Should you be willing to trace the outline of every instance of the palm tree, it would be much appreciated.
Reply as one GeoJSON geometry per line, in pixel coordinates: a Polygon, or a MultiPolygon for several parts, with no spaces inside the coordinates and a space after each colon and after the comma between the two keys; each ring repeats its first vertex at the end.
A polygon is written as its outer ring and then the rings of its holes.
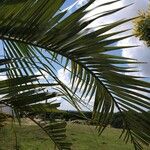
{"type": "MultiPolygon", "coordinates": [[[[96,120],[98,132],[102,133],[110,121],[115,108],[120,112],[124,123],[124,128],[121,135],[126,142],[130,141],[133,143],[136,150],[142,150],[141,142],[148,145],[150,141],[149,119],[147,112],[150,107],[150,99],[148,95],[150,84],[142,80],[138,77],[127,73],[136,71],[135,68],[131,68],[126,65],[131,64],[137,64],[136,60],[126,58],[119,56],[112,55],[108,52],[126,48],[130,48],[134,46],[116,46],[117,42],[133,35],[129,35],[117,38],[113,37],[127,30],[114,32],[110,30],[118,26],[131,20],[129,19],[120,20],[100,27],[95,30],[89,30],[88,25],[99,18],[103,18],[125,8],[125,7],[109,10],[86,19],[82,18],[94,9],[86,9],[96,0],[89,0],[85,5],[70,13],[69,8],[64,8],[63,5],[67,0],[16,0],[12,1],[8,0],[2,0],[0,3],[0,37],[2,44],[3,56],[0,61],[0,73],[7,76],[7,79],[0,81],[0,93],[2,97],[0,103],[13,108],[16,116],[20,122],[19,114],[22,113],[31,119],[47,133],[60,150],[71,149],[71,144],[66,139],[65,130],[66,122],[47,122],[41,124],[28,115],[32,112],[37,113],[51,111],[58,111],[59,104],[53,100],[57,97],[60,96],[71,104],[79,111],[86,105],[94,101],[92,108],[92,120],[96,120]],[[59,79],[57,75],[57,69],[62,67],[69,72],[70,85],[66,84],[59,79]],[[144,113],[143,117],[135,115],[135,112],[144,113]],[[38,103],[45,100],[47,103],[38,103]],[[134,112],[129,114],[127,111],[134,112]]],[[[97,6],[102,7],[110,5],[119,1],[115,0],[97,6]]]]}

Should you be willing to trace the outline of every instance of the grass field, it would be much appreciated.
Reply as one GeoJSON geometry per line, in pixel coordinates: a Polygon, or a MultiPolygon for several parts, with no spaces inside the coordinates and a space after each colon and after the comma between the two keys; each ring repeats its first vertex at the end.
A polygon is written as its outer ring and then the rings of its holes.
{"type": "MultiPolygon", "coordinates": [[[[67,129],[68,129],[67,133],[71,141],[72,140],[73,141],[73,145],[72,149],[75,150],[134,150],[132,144],[126,144],[121,140],[118,139],[119,136],[121,132],[121,130],[111,128],[107,128],[101,136],[98,136],[94,128],[90,126],[85,125],[73,124],[68,124],[67,129]]],[[[18,140],[17,142],[19,147],[19,150],[54,150],[54,146],[52,142],[51,142],[46,134],[39,128],[33,124],[28,125],[23,124],[20,128],[17,124],[15,128],[16,128],[18,140]]],[[[0,130],[0,150],[15,150],[14,146],[16,142],[15,140],[13,131],[11,125],[6,125],[8,126],[0,130]]],[[[150,150],[148,147],[143,150],[150,150]]]]}

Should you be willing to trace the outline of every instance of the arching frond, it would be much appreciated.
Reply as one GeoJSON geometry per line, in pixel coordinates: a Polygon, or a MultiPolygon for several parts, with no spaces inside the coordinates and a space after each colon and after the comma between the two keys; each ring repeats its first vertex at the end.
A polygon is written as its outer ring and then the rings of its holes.
{"type": "MultiPolygon", "coordinates": [[[[19,68],[20,66],[24,69],[13,70],[8,72],[8,76],[11,78],[27,75],[35,75],[35,72],[30,68],[35,67],[38,71],[44,70],[62,87],[57,90],[65,95],[65,99],[69,100],[73,105],[77,106],[76,102],[82,102],[84,98],[89,102],[94,101],[93,110],[93,119],[96,119],[99,126],[99,133],[101,133],[109,122],[116,107],[121,112],[124,123],[125,130],[123,130],[126,141],[131,140],[137,150],[143,149],[142,148],[139,143],[139,140],[148,145],[150,140],[149,136],[150,134],[148,117],[146,112],[150,107],[150,97],[145,95],[150,93],[150,83],[143,81],[137,77],[124,74],[127,72],[133,72],[137,70],[127,67],[128,64],[136,64],[137,61],[119,56],[112,55],[109,52],[126,48],[131,48],[128,46],[116,46],[117,41],[130,37],[130,35],[115,37],[117,35],[126,31],[111,31],[116,27],[131,20],[129,19],[120,20],[100,27],[96,30],[89,30],[88,25],[97,19],[105,17],[125,8],[125,7],[109,10],[90,17],[87,19],[83,19],[87,13],[91,12],[93,9],[86,9],[96,0],[90,0],[85,5],[69,14],[66,9],[62,11],[65,0],[59,0],[55,1],[49,0],[30,0],[11,3],[6,0],[1,3],[0,8],[0,39],[3,41],[6,59],[27,57],[28,61],[24,60],[11,64],[11,68],[19,68]],[[53,64],[54,63],[65,68],[70,67],[70,77],[71,85],[70,87],[61,82],[57,76],[56,69],[53,64]],[[141,112],[145,114],[143,120],[140,116],[135,116],[133,112],[141,112]],[[125,111],[131,111],[130,115],[125,111]]],[[[118,2],[118,0],[102,4],[97,7],[103,7],[118,2]]],[[[41,72],[46,82],[50,82],[41,72]]],[[[51,95],[42,95],[45,99],[51,95]]],[[[22,101],[25,106],[26,102],[22,101]]]]}
{"type": "MultiPolygon", "coordinates": [[[[51,138],[54,143],[60,150],[63,149],[71,149],[71,143],[66,141],[66,137],[65,131],[66,123],[64,122],[59,122],[57,123],[56,121],[52,122],[46,122],[45,121],[44,126],[35,120],[29,115],[32,114],[37,114],[39,115],[45,113],[58,111],[57,107],[61,106],[60,105],[59,103],[54,103],[54,99],[49,102],[48,100],[58,97],[61,94],[54,92],[46,92],[44,88],[49,87],[58,86],[58,84],[54,83],[39,83],[38,78],[40,76],[32,75],[20,76],[20,77],[15,74],[17,76],[13,76],[13,71],[18,69],[12,67],[12,68],[1,69],[1,73],[10,72],[10,76],[7,76],[10,78],[0,81],[0,106],[4,107],[4,106],[9,108],[13,110],[15,113],[15,115],[20,123],[20,114],[22,114],[28,117],[43,129],[44,129],[45,133],[51,138]],[[42,103],[45,99],[48,103],[42,103]],[[11,75],[12,72],[12,77],[11,75]]],[[[0,113],[0,126],[3,126],[3,122],[12,114],[8,115],[9,112],[4,111],[0,113]]],[[[1,65],[9,65],[11,66],[14,62],[14,64],[18,61],[13,59],[1,59],[0,64],[1,65]]]]}

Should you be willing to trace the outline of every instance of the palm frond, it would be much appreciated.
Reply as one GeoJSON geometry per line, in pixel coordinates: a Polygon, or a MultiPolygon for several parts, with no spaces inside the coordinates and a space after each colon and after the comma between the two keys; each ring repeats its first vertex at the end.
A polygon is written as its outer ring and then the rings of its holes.
{"type": "Polygon", "coordinates": [[[60,150],[71,150],[72,143],[70,142],[68,142],[66,134],[66,127],[67,123],[65,122],[52,121],[50,122],[43,122],[37,121],[31,118],[32,122],[33,121],[45,131],[48,135],[54,142],[54,143],[57,147],[60,150]]]}
{"type": "MultiPolygon", "coordinates": [[[[41,114],[45,113],[58,111],[57,107],[61,106],[60,105],[59,103],[53,103],[54,100],[48,101],[49,100],[56,97],[60,96],[60,94],[55,92],[45,92],[44,86],[45,87],[59,86],[55,83],[45,83],[41,84],[37,81],[39,76],[33,75],[26,76],[11,76],[7,79],[0,81],[0,93],[1,97],[0,102],[0,106],[6,106],[11,108],[15,113],[15,115],[20,123],[21,123],[20,116],[20,114],[24,114],[27,118],[28,117],[43,129],[48,135],[54,143],[60,150],[64,149],[71,149],[71,143],[66,141],[66,137],[65,130],[66,124],[65,122],[59,123],[61,122],[46,122],[45,121],[44,126],[32,118],[31,119],[30,114],[34,114],[35,113],[40,115],[41,114]],[[40,103],[44,101],[45,100],[47,100],[47,103],[40,103]]],[[[2,112],[4,113],[0,113],[0,126],[3,126],[3,122],[10,116],[5,113],[9,113],[7,112],[2,112]]],[[[14,63],[18,60],[4,59],[2,59],[0,64],[2,65],[6,65],[14,63]]],[[[12,68],[7,68],[7,70],[3,70],[3,74],[7,71],[13,72],[12,68]]]]}
{"type": "MultiPolygon", "coordinates": [[[[118,41],[129,37],[133,35],[128,35],[117,38],[113,37],[127,30],[115,32],[109,31],[131,20],[129,19],[120,20],[100,27],[96,30],[92,30],[88,29],[88,25],[97,19],[110,15],[125,8],[125,7],[109,10],[91,17],[88,19],[83,19],[87,13],[91,12],[92,10],[86,9],[96,0],[89,0],[89,2],[74,12],[68,15],[66,8],[65,11],[61,10],[65,0],[52,1],[46,0],[35,0],[37,1],[29,0],[20,2],[16,1],[10,5],[9,1],[5,0],[0,6],[0,38],[5,45],[6,58],[9,60],[11,58],[21,58],[23,56],[28,57],[29,63],[22,61],[11,64],[11,68],[18,68],[22,65],[23,70],[19,69],[7,72],[10,78],[22,76],[25,74],[28,75],[28,71],[31,75],[35,75],[33,70],[30,68],[34,67],[38,70],[46,70],[49,74],[61,87],[60,91],[69,99],[73,102],[85,99],[89,102],[94,98],[93,115],[93,119],[97,120],[98,125],[101,125],[98,129],[100,134],[105,128],[111,118],[115,107],[121,112],[125,128],[123,131],[126,141],[131,140],[134,145],[136,150],[140,150],[141,148],[138,141],[144,142],[145,144],[149,144],[149,137],[150,133],[147,129],[149,123],[147,115],[145,115],[145,119],[134,115],[134,113],[129,114],[125,111],[141,112],[146,114],[150,106],[149,96],[145,96],[145,94],[149,94],[150,90],[150,83],[145,82],[134,76],[129,75],[125,75],[125,72],[137,71],[133,68],[126,67],[127,64],[137,64],[137,61],[127,58],[119,57],[114,55],[110,55],[109,52],[126,48],[130,48],[133,46],[115,46],[118,41]],[[70,66],[71,76],[70,74],[71,87],[68,87],[57,78],[53,62],[62,65],[66,68],[70,66]],[[143,121],[139,123],[139,119],[143,121]],[[38,58],[37,52],[40,56],[38,58]],[[64,60],[66,63],[63,65],[64,60]],[[61,55],[61,61],[59,58],[61,55]],[[132,119],[136,117],[138,119],[132,119]]],[[[107,6],[119,1],[111,1],[98,6],[101,7],[107,6]]]]}

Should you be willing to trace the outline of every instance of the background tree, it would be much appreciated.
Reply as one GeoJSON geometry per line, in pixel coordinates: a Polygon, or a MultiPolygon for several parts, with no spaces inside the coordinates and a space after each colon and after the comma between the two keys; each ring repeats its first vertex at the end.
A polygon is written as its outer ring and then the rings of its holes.
{"type": "Polygon", "coordinates": [[[135,36],[137,36],[140,40],[144,41],[147,45],[148,46],[150,46],[150,9],[148,10],[144,12],[142,12],[144,11],[140,12],[139,16],[134,22],[134,32],[135,36]]]}

